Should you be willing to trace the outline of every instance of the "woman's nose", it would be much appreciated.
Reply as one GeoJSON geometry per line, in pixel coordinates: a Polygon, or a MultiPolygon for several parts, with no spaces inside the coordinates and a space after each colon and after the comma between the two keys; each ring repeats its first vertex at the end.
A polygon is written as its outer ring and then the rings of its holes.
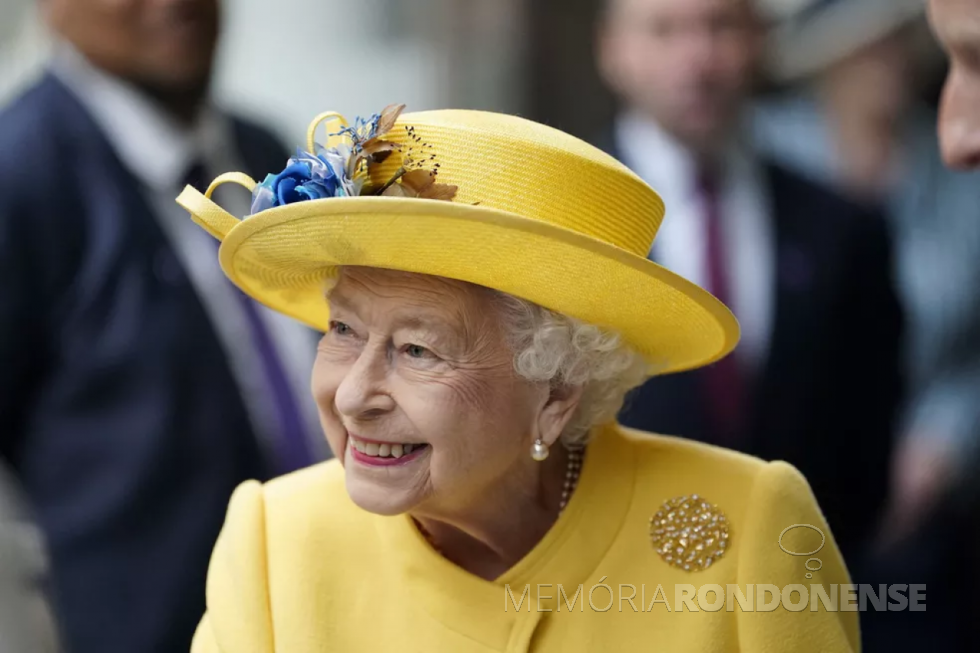
{"type": "Polygon", "coordinates": [[[368,346],[361,351],[357,359],[344,376],[335,394],[335,405],[338,412],[349,419],[367,419],[376,417],[390,411],[394,404],[387,387],[387,380],[389,368],[388,356],[385,348],[368,346]]]}

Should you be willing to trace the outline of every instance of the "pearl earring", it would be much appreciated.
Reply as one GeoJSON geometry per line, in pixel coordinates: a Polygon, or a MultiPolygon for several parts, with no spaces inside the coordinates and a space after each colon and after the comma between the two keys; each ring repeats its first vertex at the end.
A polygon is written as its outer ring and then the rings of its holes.
{"type": "Polygon", "coordinates": [[[533,442],[531,453],[531,457],[536,461],[540,462],[545,460],[549,454],[549,447],[539,438],[533,442]]]}

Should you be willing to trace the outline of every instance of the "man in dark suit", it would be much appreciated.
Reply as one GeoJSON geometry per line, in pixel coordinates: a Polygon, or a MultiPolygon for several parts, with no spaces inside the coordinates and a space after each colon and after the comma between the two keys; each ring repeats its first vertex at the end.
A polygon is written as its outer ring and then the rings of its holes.
{"type": "Polygon", "coordinates": [[[611,150],[663,195],[668,212],[650,256],[711,291],[731,306],[742,327],[742,340],[735,354],[704,370],[651,380],[632,397],[620,418],[625,425],[681,435],[736,448],[767,459],[784,459],[806,475],[853,570],[862,541],[872,533],[884,497],[893,418],[899,398],[898,359],[900,316],[890,279],[889,244],[882,220],[760,158],[740,136],[740,118],[758,56],[761,28],[748,0],[609,0],[600,27],[600,64],[603,75],[625,105],[612,133],[611,150]]]}
{"type": "MultiPolygon", "coordinates": [[[[41,6],[59,42],[48,73],[0,116],[0,455],[10,463],[46,537],[51,559],[54,602],[66,649],[74,653],[174,653],[186,651],[203,608],[206,567],[232,490],[240,482],[296,468],[317,458],[315,412],[307,390],[316,337],[259,307],[230,285],[214,263],[216,242],[196,227],[174,200],[186,182],[203,188],[218,173],[239,169],[259,178],[284,166],[287,154],[267,131],[217,112],[207,100],[220,15],[216,0],[45,0],[41,6]]],[[[250,199],[242,192],[219,200],[232,211],[244,215],[250,199]]]]}

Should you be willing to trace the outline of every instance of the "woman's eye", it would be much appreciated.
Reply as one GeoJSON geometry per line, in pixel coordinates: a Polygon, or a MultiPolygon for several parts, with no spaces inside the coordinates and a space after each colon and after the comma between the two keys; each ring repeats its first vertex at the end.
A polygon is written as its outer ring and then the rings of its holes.
{"type": "Polygon", "coordinates": [[[414,358],[419,358],[419,359],[431,357],[430,351],[421,346],[417,345],[407,345],[405,350],[408,356],[414,358]]]}
{"type": "Polygon", "coordinates": [[[339,335],[349,335],[353,333],[353,332],[350,326],[342,322],[336,321],[330,321],[329,326],[331,331],[339,335]]]}

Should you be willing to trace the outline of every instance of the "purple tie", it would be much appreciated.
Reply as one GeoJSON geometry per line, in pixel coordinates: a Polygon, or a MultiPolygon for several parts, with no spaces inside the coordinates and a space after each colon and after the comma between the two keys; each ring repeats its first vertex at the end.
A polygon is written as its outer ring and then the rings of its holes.
{"type": "MultiPolygon", "coordinates": [[[[735,446],[744,425],[744,380],[735,355],[731,355],[705,368],[703,377],[705,396],[711,427],[720,444],[735,446]]],[[[698,177],[698,193],[703,209],[705,220],[705,255],[708,271],[708,290],[723,303],[730,306],[728,265],[725,259],[725,246],[721,222],[721,212],[717,175],[703,171],[698,177]]]]}
{"type": "MultiPolygon", "coordinates": [[[[277,471],[283,475],[314,463],[306,437],[305,426],[293,391],[272,337],[259,311],[258,304],[229,281],[233,293],[238,300],[249,327],[252,338],[252,345],[259,356],[266,381],[265,385],[270,397],[276,420],[275,444],[277,461],[277,471]]],[[[203,192],[207,185],[204,166],[198,163],[191,168],[185,182],[203,192]]]]}

